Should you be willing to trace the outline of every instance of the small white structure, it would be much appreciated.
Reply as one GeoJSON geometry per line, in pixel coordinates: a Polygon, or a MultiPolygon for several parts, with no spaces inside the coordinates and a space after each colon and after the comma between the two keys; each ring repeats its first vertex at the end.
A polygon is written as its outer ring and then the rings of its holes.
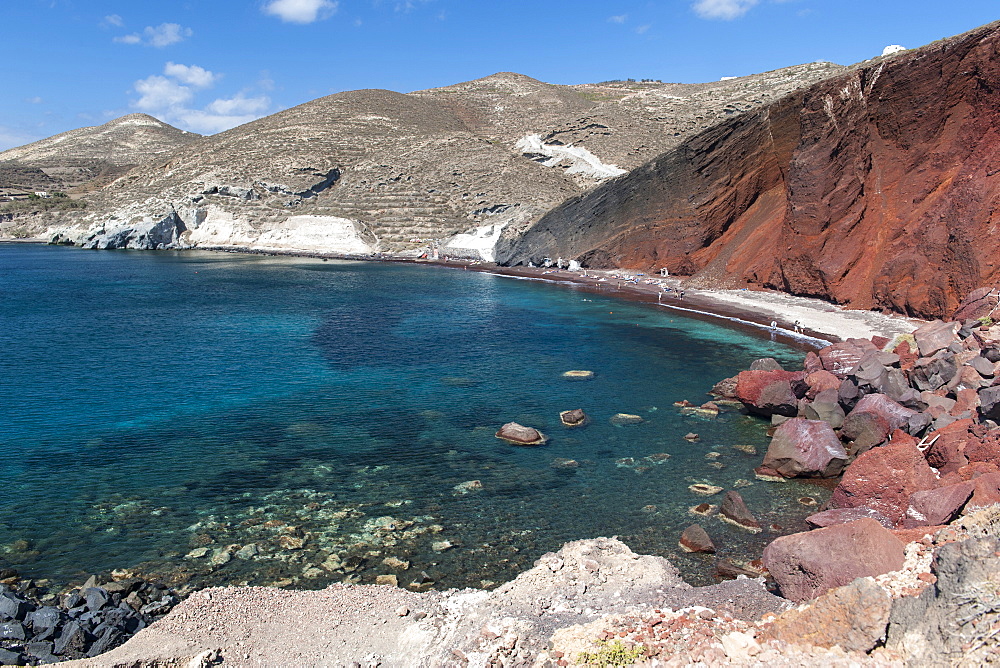
{"type": "Polygon", "coordinates": [[[52,196],[46,191],[35,191],[34,193],[37,197],[44,198],[49,198],[52,196]]]}
{"type": "Polygon", "coordinates": [[[884,56],[892,55],[906,50],[906,48],[900,45],[887,45],[883,50],[881,55],[884,56]]]}
{"type": "Polygon", "coordinates": [[[570,260],[568,264],[568,271],[579,271],[581,268],[581,264],[576,260],[570,260]]]}
{"type": "Polygon", "coordinates": [[[668,268],[664,267],[660,269],[660,276],[663,277],[668,277],[669,275],[668,268]]]}

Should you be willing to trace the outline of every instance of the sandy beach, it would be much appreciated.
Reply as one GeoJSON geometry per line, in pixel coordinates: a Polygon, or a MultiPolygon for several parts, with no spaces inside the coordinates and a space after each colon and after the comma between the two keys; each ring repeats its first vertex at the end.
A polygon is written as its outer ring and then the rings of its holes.
{"type": "Polygon", "coordinates": [[[558,283],[570,283],[594,292],[638,302],[656,304],[662,308],[683,312],[691,317],[726,320],[731,326],[768,332],[789,343],[807,348],[816,348],[851,338],[869,338],[877,334],[892,339],[897,335],[910,333],[925,322],[896,314],[846,309],[822,300],[763,290],[708,290],[685,288],[682,278],[651,276],[628,270],[589,270],[571,271],[563,269],[532,267],[503,267],[482,263],[465,263],[452,261],[429,264],[486,272],[501,276],[558,283]]]}

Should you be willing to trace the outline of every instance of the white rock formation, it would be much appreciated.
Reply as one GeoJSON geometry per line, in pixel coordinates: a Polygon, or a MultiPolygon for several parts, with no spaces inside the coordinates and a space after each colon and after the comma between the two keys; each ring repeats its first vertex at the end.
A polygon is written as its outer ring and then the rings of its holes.
{"type": "Polygon", "coordinates": [[[566,162],[570,165],[566,170],[566,174],[582,174],[597,179],[607,179],[626,173],[626,170],[621,169],[614,165],[604,163],[587,149],[570,145],[543,144],[540,134],[531,134],[524,137],[517,142],[515,147],[525,155],[548,157],[540,163],[551,168],[566,162]]]}

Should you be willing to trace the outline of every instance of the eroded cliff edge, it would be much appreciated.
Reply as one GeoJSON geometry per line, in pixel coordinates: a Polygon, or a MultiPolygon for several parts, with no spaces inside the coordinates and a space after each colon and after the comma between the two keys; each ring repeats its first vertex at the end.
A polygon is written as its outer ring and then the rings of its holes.
{"type": "Polygon", "coordinates": [[[996,235],[1000,211],[1000,22],[890,58],[875,59],[707,130],[647,164],[555,208],[519,237],[500,240],[497,261],[511,265],[558,256],[580,259],[585,266],[660,269],[691,277],[692,285],[707,287],[761,286],[865,309],[889,309],[922,318],[950,313],[971,289],[1000,282],[996,235]]]}

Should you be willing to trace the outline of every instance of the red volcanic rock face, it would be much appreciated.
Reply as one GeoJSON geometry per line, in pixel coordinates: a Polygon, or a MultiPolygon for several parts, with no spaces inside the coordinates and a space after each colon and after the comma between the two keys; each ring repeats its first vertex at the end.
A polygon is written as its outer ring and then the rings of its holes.
{"type": "Polygon", "coordinates": [[[545,255],[577,258],[592,266],[615,266],[645,270],[666,267],[673,274],[692,275],[692,284],[707,287],[759,286],[828,300],[856,308],[880,308],[927,318],[950,316],[970,290],[1000,284],[1000,265],[991,231],[1000,221],[1000,88],[1000,25],[991,25],[890,58],[881,58],[791,94],[761,111],[738,116],[708,130],[641,167],[549,212],[498,258],[503,262],[522,262],[545,255]]]}

